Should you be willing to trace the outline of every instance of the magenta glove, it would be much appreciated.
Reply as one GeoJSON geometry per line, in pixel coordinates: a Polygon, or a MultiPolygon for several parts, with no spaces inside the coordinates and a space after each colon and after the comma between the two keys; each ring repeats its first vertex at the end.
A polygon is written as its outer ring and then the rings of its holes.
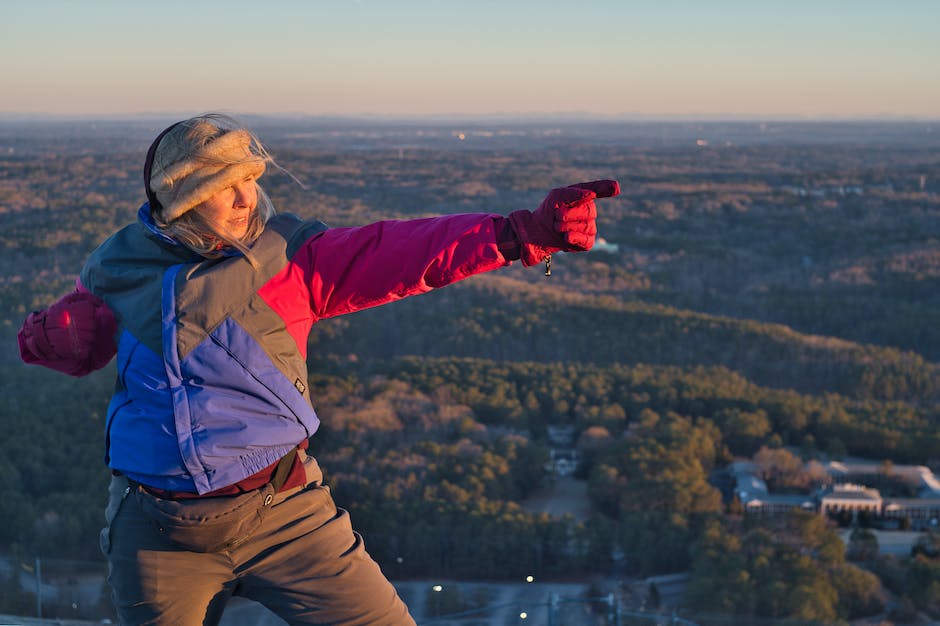
{"type": "Polygon", "coordinates": [[[115,352],[114,334],[116,330],[115,318],[104,302],[87,291],[76,291],[65,296],[45,310],[30,313],[18,334],[21,355],[25,362],[41,364],[76,376],[79,371],[85,373],[101,367],[108,362],[115,352]]]}
{"type": "Polygon", "coordinates": [[[560,251],[586,251],[593,246],[597,232],[595,199],[617,196],[620,192],[619,182],[612,180],[597,180],[552,190],[535,211],[521,210],[510,213],[508,219],[520,243],[522,264],[526,266],[538,264],[553,253],[560,251]]]}

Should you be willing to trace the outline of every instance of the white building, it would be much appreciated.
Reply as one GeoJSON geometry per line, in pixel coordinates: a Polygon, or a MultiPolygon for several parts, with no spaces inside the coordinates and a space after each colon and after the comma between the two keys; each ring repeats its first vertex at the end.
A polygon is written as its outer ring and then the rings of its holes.
{"type": "Polygon", "coordinates": [[[821,493],[819,497],[819,512],[823,514],[836,513],[844,511],[854,512],[869,512],[876,515],[881,515],[883,500],[878,490],[859,485],[847,483],[841,483],[829,488],[821,493]]]}

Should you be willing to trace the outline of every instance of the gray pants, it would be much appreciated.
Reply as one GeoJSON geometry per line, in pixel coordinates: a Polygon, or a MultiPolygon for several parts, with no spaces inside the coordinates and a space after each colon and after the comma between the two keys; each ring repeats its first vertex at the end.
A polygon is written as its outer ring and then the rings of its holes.
{"type": "MultiPolygon", "coordinates": [[[[321,485],[322,473],[313,457],[304,456],[308,485],[272,495],[257,526],[234,545],[217,551],[197,552],[183,548],[172,540],[173,531],[164,529],[152,516],[153,497],[142,489],[132,487],[124,476],[112,479],[107,512],[108,526],[101,532],[101,547],[109,562],[109,580],[120,622],[127,625],[216,625],[229,598],[235,595],[258,601],[290,624],[399,626],[415,624],[402,600],[364,548],[361,536],[353,531],[346,511],[335,506],[328,487],[321,485]]],[[[208,507],[225,506],[224,498],[175,501],[174,505],[193,509],[197,518],[208,507]]]]}

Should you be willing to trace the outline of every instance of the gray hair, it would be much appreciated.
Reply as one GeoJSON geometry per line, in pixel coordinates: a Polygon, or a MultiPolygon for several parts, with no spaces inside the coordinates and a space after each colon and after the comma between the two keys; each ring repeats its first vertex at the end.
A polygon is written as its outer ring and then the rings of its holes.
{"type": "MultiPolygon", "coordinates": [[[[184,120],[169,130],[155,148],[152,169],[155,179],[162,173],[181,163],[192,161],[210,168],[222,166],[214,162],[206,162],[206,146],[223,135],[234,131],[246,134],[249,141],[245,161],[259,162],[263,173],[263,164],[270,163],[279,167],[257,137],[236,120],[223,114],[211,113],[184,120]]],[[[266,223],[276,212],[272,202],[259,184],[255,182],[258,200],[256,208],[251,213],[246,234],[240,238],[234,236],[222,225],[215,224],[204,218],[198,211],[186,210],[172,219],[164,219],[165,207],[152,207],[152,216],[157,229],[197,253],[208,258],[224,256],[228,248],[239,250],[254,266],[249,247],[262,233],[266,223]]]]}

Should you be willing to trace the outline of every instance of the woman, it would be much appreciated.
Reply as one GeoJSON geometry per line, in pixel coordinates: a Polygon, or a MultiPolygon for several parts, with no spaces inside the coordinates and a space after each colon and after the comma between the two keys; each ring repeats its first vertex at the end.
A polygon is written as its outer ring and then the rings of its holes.
{"type": "Polygon", "coordinates": [[[408,611],[352,529],[346,512],[334,505],[315,460],[304,451],[319,422],[308,397],[306,363],[307,337],[314,322],[428,291],[520,259],[525,266],[538,264],[554,252],[588,250],[596,237],[594,198],[619,194],[616,181],[598,181],[553,190],[535,212],[520,210],[509,215],[465,214],[334,229],[290,215],[277,215],[257,182],[272,159],[256,137],[229,117],[206,115],[175,123],[158,136],[148,151],[143,173],[148,201],[139,209],[137,222],[118,231],[90,256],[73,291],[45,310],[31,313],[18,334],[22,359],[79,377],[100,368],[117,355],[117,383],[106,421],[106,458],[113,475],[100,546],[108,559],[114,602],[123,624],[214,624],[233,594],[257,600],[291,624],[414,624],[408,611]]]}

